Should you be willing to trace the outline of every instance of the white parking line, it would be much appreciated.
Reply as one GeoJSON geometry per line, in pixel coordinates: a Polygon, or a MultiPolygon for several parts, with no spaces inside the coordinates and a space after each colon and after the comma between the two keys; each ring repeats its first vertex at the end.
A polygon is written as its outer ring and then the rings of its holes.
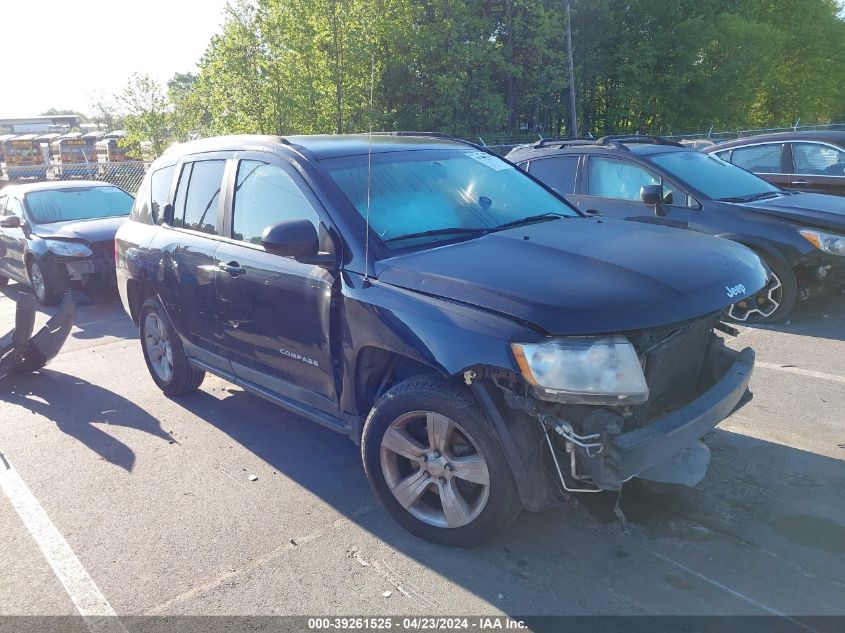
{"type": "Polygon", "coordinates": [[[757,601],[750,597],[719,582],[672,559],[651,550],[646,550],[654,556],[704,581],[742,600],[747,602],[772,615],[784,618],[796,625],[804,629],[813,633],[819,633],[817,630],[797,620],[778,610],[757,601]]]}
{"type": "Polygon", "coordinates": [[[787,366],[757,361],[756,366],[758,367],[780,371],[787,373],[822,379],[845,384],[845,376],[842,376],[809,370],[791,366],[787,366]]]}
{"type": "Polygon", "coordinates": [[[98,588],[62,535],[53,524],[43,508],[5,456],[0,453],[0,487],[9,500],[81,615],[92,632],[115,631],[125,631],[114,610],[98,588]]]}

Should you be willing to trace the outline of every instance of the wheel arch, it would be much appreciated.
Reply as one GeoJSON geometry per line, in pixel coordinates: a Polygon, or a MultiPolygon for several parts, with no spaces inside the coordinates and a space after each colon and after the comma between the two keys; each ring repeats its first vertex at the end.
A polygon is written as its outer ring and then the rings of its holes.
{"type": "Polygon", "coordinates": [[[126,282],[127,304],[131,319],[137,327],[139,322],[141,307],[147,299],[158,297],[155,291],[151,286],[133,278],[129,278],[126,282]]]}
{"type": "MultiPolygon", "coordinates": [[[[353,386],[356,410],[362,419],[366,417],[379,397],[397,383],[415,375],[435,373],[446,379],[451,377],[444,369],[422,359],[374,345],[366,345],[359,349],[355,357],[353,386]]],[[[360,439],[363,424],[356,432],[356,439],[360,439]]]]}
{"type": "Polygon", "coordinates": [[[749,248],[758,254],[775,260],[782,265],[792,269],[798,262],[790,260],[774,242],[760,237],[742,234],[724,233],[717,236],[739,243],[749,248]]]}

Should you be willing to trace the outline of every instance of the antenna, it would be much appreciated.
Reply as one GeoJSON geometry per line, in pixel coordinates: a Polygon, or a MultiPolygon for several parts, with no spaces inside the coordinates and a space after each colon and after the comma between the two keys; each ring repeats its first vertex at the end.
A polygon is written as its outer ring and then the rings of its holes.
{"type": "Polygon", "coordinates": [[[369,271],[369,248],[370,226],[371,188],[372,182],[371,159],[372,149],[373,103],[374,81],[374,54],[371,54],[371,76],[369,114],[369,123],[367,179],[367,197],[365,221],[366,225],[365,242],[365,255],[363,287],[367,288],[370,284],[368,273],[369,271]]]}

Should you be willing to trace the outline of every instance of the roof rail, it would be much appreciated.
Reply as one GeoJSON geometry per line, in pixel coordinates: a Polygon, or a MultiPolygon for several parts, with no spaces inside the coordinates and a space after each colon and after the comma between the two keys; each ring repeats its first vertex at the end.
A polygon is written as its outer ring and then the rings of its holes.
{"type": "Polygon", "coordinates": [[[616,145],[620,147],[624,147],[626,143],[638,143],[684,147],[679,143],[657,136],[633,134],[631,135],[610,135],[604,136],[595,141],[595,145],[616,145]]]}
{"type": "Polygon", "coordinates": [[[465,140],[443,132],[419,131],[381,131],[379,132],[371,132],[375,136],[415,136],[426,137],[441,138],[461,141],[466,142],[465,140]]]}
{"type": "Polygon", "coordinates": [[[559,138],[542,138],[531,145],[534,148],[539,148],[553,146],[562,148],[565,147],[579,145],[588,145],[597,144],[595,139],[580,137],[582,138],[564,137],[559,138]]]}

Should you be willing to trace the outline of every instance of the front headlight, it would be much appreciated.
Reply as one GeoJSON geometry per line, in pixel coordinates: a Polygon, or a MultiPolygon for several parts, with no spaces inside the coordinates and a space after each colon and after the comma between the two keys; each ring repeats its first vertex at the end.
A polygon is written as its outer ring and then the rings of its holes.
{"type": "Polygon", "coordinates": [[[642,404],[648,399],[649,391],[636,351],[627,338],[618,335],[602,337],[577,337],[556,339],[541,343],[523,344],[515,343],[511,346],[523,376],[534,388],[539,398],[576,403],[597,404],[642,404]]]}
{"type": "Polygon", "coordinates": [[[802,229],[798,232],[816,247],[824,252],[835,255],[845,256],[845,236],[835,234],[813,229],[802,229]]]}
{"type": "Polygon", "coordinates": [[[51,239],[46,239],[45,242],[48,249],[56,255],[70,257],[85,257],[89,256],[93,253],[87,244],[76,241],[57,240],[51,239]]]}

